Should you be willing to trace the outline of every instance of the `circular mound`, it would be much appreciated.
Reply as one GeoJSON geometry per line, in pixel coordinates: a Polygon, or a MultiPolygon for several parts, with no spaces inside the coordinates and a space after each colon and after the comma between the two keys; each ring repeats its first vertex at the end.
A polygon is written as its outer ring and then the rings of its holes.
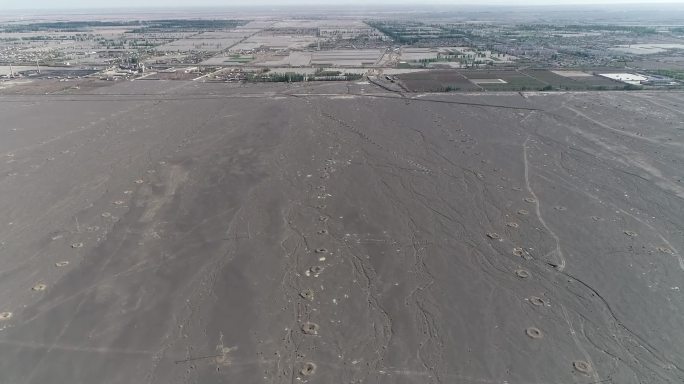
{"type": "Polygon", "coordinates": [[[560,211],[565,211],[568,209],[564,206],[555,206],[554,209],[560,211]]]}
{"type": "Polygon", "coordinates": [[[32,290],[35,291],[44,291],[46,289],[46,285],[41,283],[32,287],[32,290]]]}
{"type": "Polygon", "coordinates": [[[594,221],[602,221],[603,219],[601,217],[597,216],[591,216],[591,219],[594,221]]]}
{"type": "Polygon", "coordinates": [[[519,269],[515,271],[516,276],[517,276],[520,278],[528,278],[530,277],[530,273],[527,270],[523,269],[519,269]]]}
{"type": "Polygon", "coordinates": [[[1,312],[0,315],[0,320],[7,320],[11,318],[12,316],[12,312],[1,312]]]}
{"type": "Polygon", "coordinates": [[[55,265],[57,267],[63,267],[68,265],[70,263],[67,261],[58,261],[60,262],[56,262],[55,265]]]}
{"type": "Polygon", "coordinates": [[[144,181],[140,179],[138,180],[137,180],[133,183],[138,184],[142,184],[144,181]]]}
{"type": "Polygon", "coordinates": [[[317,233],[317,234],[324,235],[322,234],[327,234],[328,232],[328,230],[324,229],[320,229],[322,230],[318,230],[317,233]]]}
{"type": "Polygon", "coordinates": [[[316,250],[315,248],[315,253],[326,253],[329,251],[325,248],[317,248],[316,250]]]}
{"type": "Polygon", "coordinates": [[[529,197],[527,197],[523,199],[526,202],[531,203],[535,203],[537,200],[533,198],[529,197]]]}
{"type": "Polygon", "coordinates": [[[324,222],[328,221],[328,217],[322,216],[320,216],[319,219],[319,221],[324,222]]]}
{"type": "Polygon", "coordinates": [[[520,187],[512,187],[512,190],[518,191],[522,191],[522,188],[520,187]]]}
{"type": "Polygon", "coordinates": [[[323,267],[321,266],[313,266],[309,268],[309,271],[314,274],[318,274],[323,271],[323,267]]]}
{"type": "Polygon", "coordinates": [[[519,247],[515,247],[512,253],[516,256],[522,257],[523,256],[524,252],[523,248],[519,247]]]}
{"type": "Polygon", "coordinates": [[[320,328],[318,324],[311,322],[307,322],[303,324],[301,328],[302,332],[308,335],[317,335],[320,328]]]}
{"type": "Polygon", "coordinates": [[[79,242],[75,243],[74,243],[70,246],[73,248],[81,248],[85,245],[83,243],[79,242]]]}
{"type": "Polygon", "coordinates": [[[107,212],[103,212],[101,215],[101,217],[107,218],[111,217],[111,213],[107,212]]]}
{"type": "Polygon", "coordinates": [[[579,372],[587,374],[590,373],[592,369],[590,364],[588,362],[584,361],[573,361],[573,368],[579,372]]]}
{"type": "Polygon", "coordinates": [[[535,327],[529,327],[525,329],[525,334],[529,337],[533,339],[539,339],[543,338],[543,336],[542,331],[535,327]]]}
{"type": "Polygon", "coordinates": [[[313,290],[309,289],[306,289],[300,292],[300,297],[302,297],[304,299],[311,301],[313,301],[314,297],[314,293],[313,290]]]}
{"type": "Polygon", "coordinates": [[[672,249],[665,247],[660,246],[656,248],[658,249],[657,250],[663,253],[669,254],[673,254],[674,253],[672,249]]]}
{"type": "Polygon", "coordinates": [[[113,204],[116,205],[123,205],[124,203],[124,201],[120,200],[116,200],[118,201],[114,201],[113,204]]]}
{"type": "Polygon", "coordinates": [[[510,222],[506,223],[506,226],[513,228],[518,228],[519,226],[519,224],[514,222],[510,222]]]}
{"type": "Polygon", "coordinates": [[[301,368],[299,372],[301,376],[309,376],[314,375],[317,367],[313,362],[305,362],[307,363],[303,363],[301,368]]]}
{"type": "Polygon", "coordinates": [[[496,234],[498,233],[489,232],[485,234],[485,235],[491,239],[495,239],[496,240],[500,239],[500,235],[496,234]]]}
{"type": "Polygon", "coordinates": [[[635,237],[639,235],[635,232],[628,230],[626,230],[625,229],[624,234],[630,237],[635,237]]]}
{"type": "Polygon", "coordinates": [[[544,306],[546,303],[547,302],[543,299],[539,297],[535,296],[531,296],[530,298],[529,296],[529,302],[534,305],[537,306],[544,306]]]}
{"type": "Polygon", "coordinates": [[[521,215],[528,215],[529,213],[530,212],[524,209],[520,209],[522,210],[518,210],[517,213],[521,215]]]}

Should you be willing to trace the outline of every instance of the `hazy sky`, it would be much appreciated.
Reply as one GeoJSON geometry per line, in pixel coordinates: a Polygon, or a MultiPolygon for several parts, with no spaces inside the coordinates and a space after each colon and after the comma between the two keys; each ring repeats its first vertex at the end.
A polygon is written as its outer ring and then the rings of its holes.
{"type": "Polygon", "coordinates": [[[490,4],[521,5],[585,4],[663,3],[680,3],[684,5],[684,0],[429,0],[425,1],[413,0],[105,0],[0,0],[0,9],[35,9],[92,8],[135,7],[178,7],[201,6],[271,5],[269,6],[302,4],[315,5],[339,5],[354,4],[370,6],[376,5],[407,4],[443,4],[454,5],[475,4],[479,5],[490,4]]]}

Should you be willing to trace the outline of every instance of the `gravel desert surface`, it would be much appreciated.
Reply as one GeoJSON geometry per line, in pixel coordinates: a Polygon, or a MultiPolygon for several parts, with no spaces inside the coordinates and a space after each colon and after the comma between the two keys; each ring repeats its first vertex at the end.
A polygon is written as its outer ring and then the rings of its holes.
{"type": "Polygon", "coordinates": [[[57,93],[22,91],[21,85],[0,90],[0,383],[453,383],[476,384],[621,383],[682,383],[684,377],[684,94],[675,92],[400,94],[362,83],[322,83],[314,85],[231,85],[182,81],[131,81],[57,93]]]}

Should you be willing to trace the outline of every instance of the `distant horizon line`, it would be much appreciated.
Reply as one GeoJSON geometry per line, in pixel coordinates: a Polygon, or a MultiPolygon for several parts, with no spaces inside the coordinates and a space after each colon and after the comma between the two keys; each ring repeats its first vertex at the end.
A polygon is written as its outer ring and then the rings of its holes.
{"type": "Polygon", "coordinates": [[[353,0],[348,4],[313,3],[309,2],[280,4],[267,4],[263,3],[249,4],[197,5],[171,5],[167,6],[155,5],[122,5],[118,6],[109,4],[105,6],[66,6],[57,8],[53,7],[20,8],[4,7],[0,4],[0,8],[6,11],[74,11],[144,9],[155,10],[213,9],[229,9],[233,8],[250,9],[260,8],[281,9],[307,7],[314,9],[327,8],[344,8],[351,4],[365,8],[386,8],[429,7],[464,8],[478,8],[499,7],[520,8],[525,7],[548,8],[571,7],[624,6],[678,5],[684,4],[684,0],[667,0],[647,1],[643,0],[631,2],[613,2],[602,0],[594,2],[558,3],[554,4],[534,2],[525,2],[509,3],[504,1],[478,2],[454,4],[447,4],[443,2],[404,2],[397,4],[384,3],[369,5],[359,0],[353,0]]]}

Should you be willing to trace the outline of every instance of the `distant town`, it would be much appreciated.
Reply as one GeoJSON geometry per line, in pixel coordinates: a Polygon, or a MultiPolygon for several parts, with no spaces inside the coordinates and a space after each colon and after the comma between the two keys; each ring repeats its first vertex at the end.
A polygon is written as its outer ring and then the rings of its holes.
{"type": "Polygon", "coordinates": [[[106,21],[96,20],[90,15],[70,15],[48,21],[39,17],[6,18],[0,22],[0,76],[4,82],[23,79],[65,82],[85,79],[101,81],[141,80],[190,80],[208,82],[281,82],[370,80],[387,89],[403,92],[613,90],[680,88],[684,79],[684,62],[679,59],[684,49],[684,26],[633,21],[605,23],[571,18],[556,23],[540,20],[495,19],[489,20],[470,19],[455,13],[394,13],[343,14],[339,16],[299,15],[277,17],[246,13],[236,15],[227,11],[223,13],[196,13],[187,18],[132,20],[124,15],[109,15],[106,21]]]}

